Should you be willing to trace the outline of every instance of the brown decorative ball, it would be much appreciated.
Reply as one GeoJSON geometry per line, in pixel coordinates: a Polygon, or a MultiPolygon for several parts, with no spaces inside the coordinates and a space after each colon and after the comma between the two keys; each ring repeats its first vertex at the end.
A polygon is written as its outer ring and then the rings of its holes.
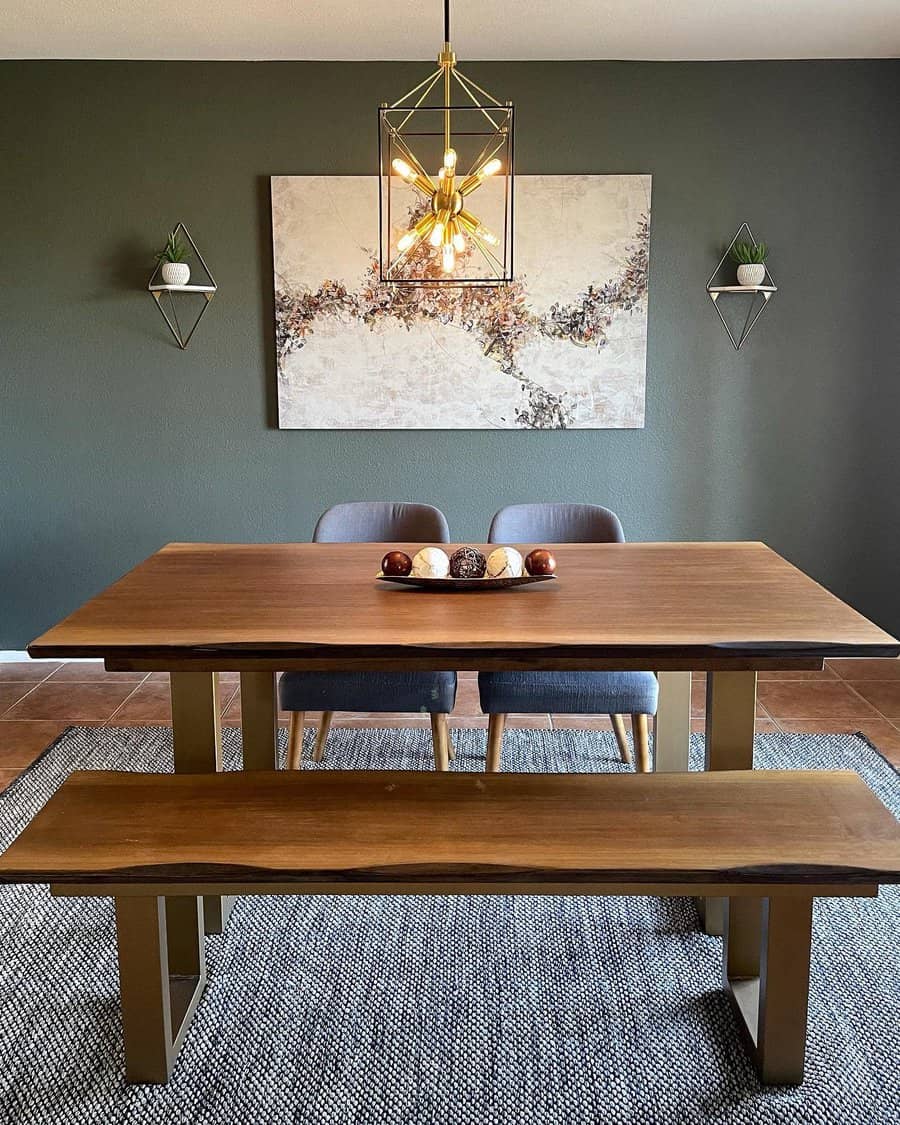
{"type": "Polygon", "coordinates": [[[541,547],[530,552],[525,559],[525,566],[529,575],[549,575],[554,573],[556,569],[556,561],[554,555],[548,550],[541,547]]]}
{"type": "Polygon", "coordinates": [[[389,551],[383,558],[381,564],[381,569],[384,575],[401,576],[405,576],[409,575],[412,568],[412,560],[408,555],[400,551],[389,551]]]}
{"type": "Polygon", "coordinates": [[[454,578],[467,579],[474,579],[484,577],[486,566],[485,556],[475,548],[464,546],[454,552],[450,559],[450,576],[454,578]]]}

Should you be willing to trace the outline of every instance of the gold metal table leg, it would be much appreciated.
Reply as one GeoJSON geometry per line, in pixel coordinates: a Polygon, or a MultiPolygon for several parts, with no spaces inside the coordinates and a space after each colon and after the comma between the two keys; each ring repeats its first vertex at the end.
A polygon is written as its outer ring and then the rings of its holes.
{"type": "MultiPolygon", "coordinates": [[[[765,1084],[798,1084],[803,1081],[808,1009],[812,913],[813,900],[809,897],[783,895],[762,900],[759,934],[759,975],[740,979],[731,975],[728,954],[729,941],[727,935],[724,975],[741,1017],[741,1025],[753,1053],[761,1080],[765,1084]]],[[[725,926],[729,931],[731,909],[737,900],[731,899],[726,909],[725,926]]]]}
{"type": "MultiPolygon", "coordinates": [[[[201,773],[216,772],[222,770],[222,752],[219,683],[217,672],[178,671],[170,673],[170,686],[173,729],[174,767],[176,773],[201,773]]],[[[224,932],[233,904],[233,898],[220,896],[204,896],[205,926],[207,934],[224,932]]]]}
{"type": "Polygon", "coordinates": [[[277,770],[277,721],[276,678],[274,673],[269,671],[245,671],[240,673],[241,703],[241,720],[244,770],[277,770]]]}
{"type": "Polygon", "coordinates": [[[168,1080],[194,1012],[205,987],[206,977],[203,955],[203,914],[201,900],[195,897],[176,899],[148,896],[115,898],[121,1005],[126,1059],[126,1080],[131,1083],[164,1083],[168,1080]],[[178,936],[174,944],[166,924],[173,915],[178,915],[178,936]]]}
{"type": "Polygon", "coordinates": [[[657,675],[659,686],[658,710],[654,720],[653,760],[655,772],[687,772],[691,727],[691,672],[661,672],[657,675]]]}
{"type": "MultiPolygon", "coordinates": [[[[707,674],[705,736],[705,769],[710,770],[750,770],[753,766],[753,743],[755,724],[757,673],[753,671],[712,671],[707,674]]],[[[706,933],[722,935],[724,923],[724,900],[720,898],[707,898],[702,909],[706,933]]],[[[742,916],[751,922],[755,914],[749,906],[741,906],[742,916]]],[[[735,918],[732,925],[736,926],[741,923],[735,918]]]]}

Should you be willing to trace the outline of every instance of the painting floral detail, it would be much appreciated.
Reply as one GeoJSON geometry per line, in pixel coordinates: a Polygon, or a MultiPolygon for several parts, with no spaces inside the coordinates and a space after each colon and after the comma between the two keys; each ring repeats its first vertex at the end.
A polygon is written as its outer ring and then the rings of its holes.
{"type": "MultiPolygon", "coordinates": [[[[650,176],[526,177],[516,180],[516,279],[507,286],[457,288],[383,284],[378,281],[377,182],[364,177],[275,177],[272,182],[275,271],[275,320],[280,425],[284,428],[631,428],[643,426],[649,256],[650,176]],[[559,206],[546,207],[547,193],[554,192],[559,206]]],[[[415,268],[423,278],[439,266],[425,254],[415,268]]]]}

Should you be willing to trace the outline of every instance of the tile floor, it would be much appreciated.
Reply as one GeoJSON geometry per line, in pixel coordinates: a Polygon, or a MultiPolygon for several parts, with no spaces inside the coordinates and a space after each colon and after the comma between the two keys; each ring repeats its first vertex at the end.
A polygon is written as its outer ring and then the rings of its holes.
{"type": "MultiPolygon", "coordinates": [[[[69,724],[158,725],[170,722],[168,676],[164,673],[107,673],[99,663],[32,662],[28,663],[0,663],[0,791],[32,762],[69,724]]],[[[822,672],[760,673],[758,693],[757,730],[761,732],[863,732],[896,765],[900,766],[900,660],[831,660],[822,672]]],[[[461,673],[456,707],[451,725],[487,727],[479,708],[475,673],[461,673]]],[[[610,729],[606,716],[510,715],[509,725],[531,728],[574,727],[610,729]]],[[[406,725],[429,727],[428,717],[363,713],[338,715],[336,725],[368,727],[406,725]]],[[[236,725],[240,720],[239,677],[233,673],[221,674],[223,722],[236,725]]],[[[693,729],[703,730],[704,674],[696,674],[692,697],[693,729]]],[[[314,725],[319,716],[309,713],[306,721],[314,725]]]]}

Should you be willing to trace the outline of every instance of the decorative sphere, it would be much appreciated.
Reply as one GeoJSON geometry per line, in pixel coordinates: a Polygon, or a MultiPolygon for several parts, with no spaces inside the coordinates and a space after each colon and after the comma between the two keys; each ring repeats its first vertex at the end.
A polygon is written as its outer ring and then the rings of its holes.
{"type": "Polygon", "coordinates": [[[409,575],[412,568],[412,561],[408,555],[400,551],[391,551],[384,555],[381,564],[381,570],[384,575],[399,576],[405,576],[409,575]]]}
{"type": "Polygon", "coordinates": [[[549,575],[554,573],[556,569],[556,559],[548,549],[538,548],[531,551],[524,560],[525,567],[529,575],[549,575]]]}
{"type": "Polygon", "coordinates": [[[444,551],[435,547],[426,547],[419,551],[412,560],[411,575],[420,578],[446,578],[449,571],[449,559],[444,551]]]}
{"type": "Polygon", "coordinates": [[[484,576],[487,563],[484,555],[476,549],[468,546],[464,546],[456,550],[450,558],[449,563],[449,572],[451,577],[461,579],[478,579],[484,576]]]}
{"type": "Polygon", "coordinates": [[[486,571],[488,577],[495,578],[517,578],[522,576],[523,570],[523,560],[521,554],[513,547],[498,547],[488,556],[486,571]]]}

